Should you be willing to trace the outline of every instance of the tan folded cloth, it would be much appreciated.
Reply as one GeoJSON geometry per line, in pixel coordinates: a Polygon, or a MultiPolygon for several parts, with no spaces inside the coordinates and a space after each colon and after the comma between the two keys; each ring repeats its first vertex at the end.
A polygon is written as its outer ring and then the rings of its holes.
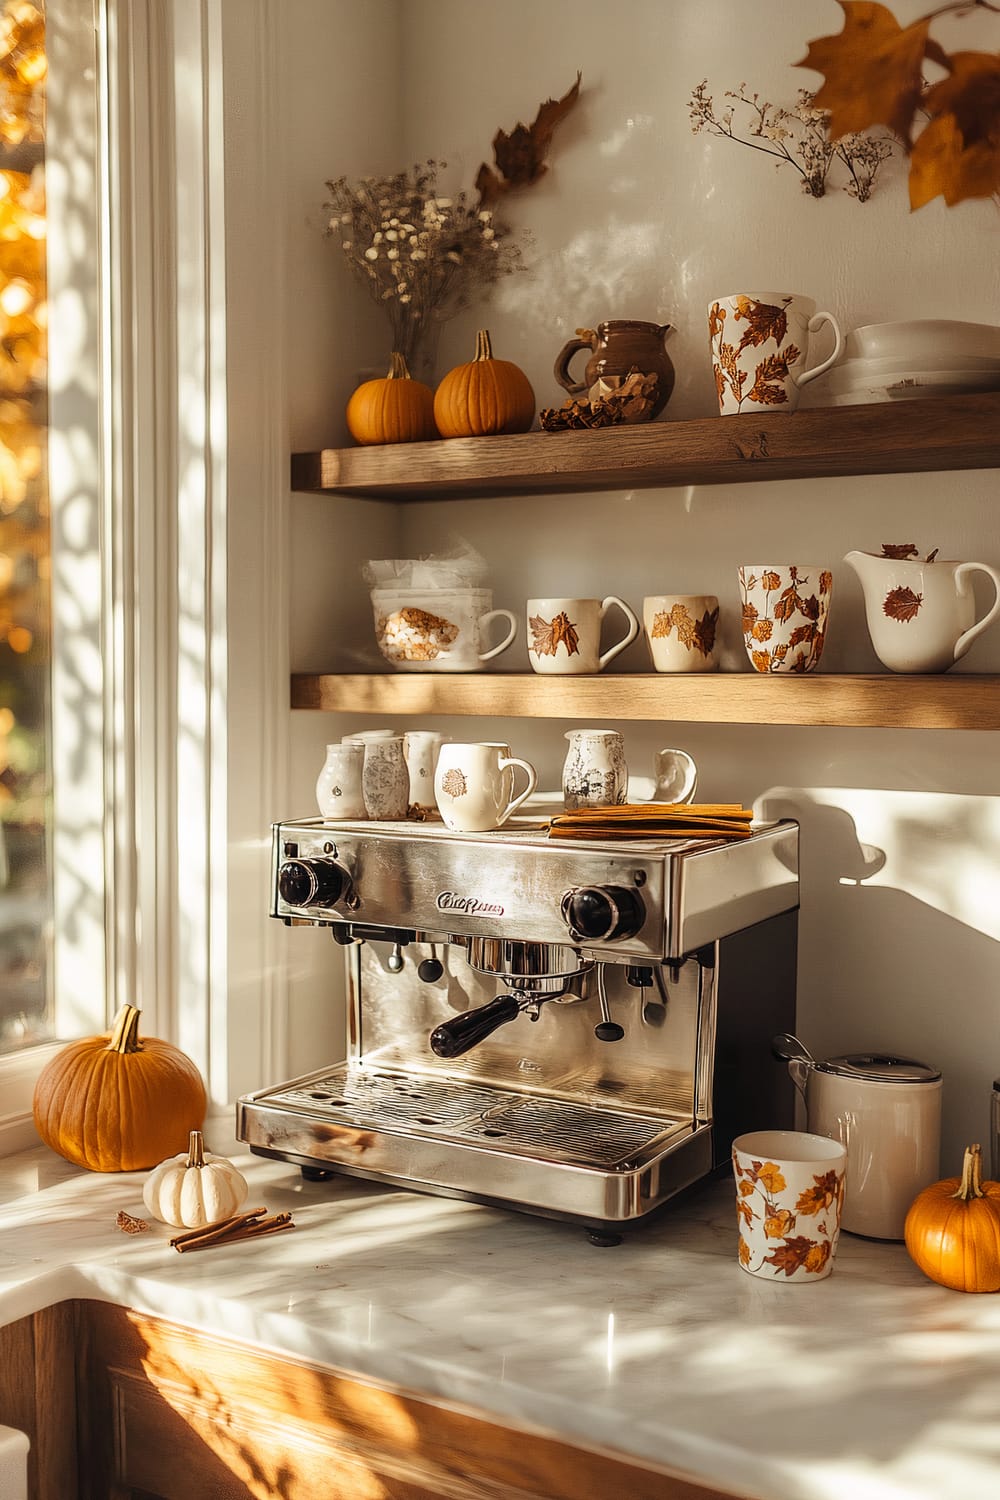
{"type": "Polygon", "coordinates": [[[604,808],[584,808],[556,815],[548,824],[548,837],[556,839],[646,839],[667,838],[742,839],[750,836],[753,812],[737,804],[673,804],[643,803],[604,808]]]}

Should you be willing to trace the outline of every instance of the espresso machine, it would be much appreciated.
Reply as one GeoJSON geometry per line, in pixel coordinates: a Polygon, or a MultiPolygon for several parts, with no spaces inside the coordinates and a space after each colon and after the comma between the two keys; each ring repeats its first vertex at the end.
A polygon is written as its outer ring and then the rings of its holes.
{"type": "Polygon", "coordinates": [[[739,841],[674,838],[552,840],[538,823],[479,834],[452,834],[440,824],[307,819],[274,825],[271,915],[288,923],[328,926],[346,958],[348,981],[347,1059],[238,1100],[237,1137],[258,1154],[294,1162],[309,1179],[343,1173],[578,1222],[592,1231],[622,1229],[729,1160],[731,1140],[745,1130],[793,1125],[793,1087],[786,1068],[770,1052],[774,1034],[794,1031],[799,829],[791,820],[760,826],[739,841]]]}

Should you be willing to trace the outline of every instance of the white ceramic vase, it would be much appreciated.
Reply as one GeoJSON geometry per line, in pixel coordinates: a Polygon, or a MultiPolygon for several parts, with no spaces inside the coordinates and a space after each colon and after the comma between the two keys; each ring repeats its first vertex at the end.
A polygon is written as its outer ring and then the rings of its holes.
{"type": "Polygon", "coordinates": [[[565,734],[569,747],[563,767],[562,784],[564,805],[567,810],[589,807],[607,807],[625,803],[628,795],[628,771],[625,758],[623,735],[617,731],[601,729],[575,729],[565,734]]]}
{"type": "Polygon", "coordinates": [[[448,737],[433,731],[409,731],[403,737],[403,752],[407,767],[409,786],[409,816],[419,819],[438,815],[438,811],[434,787],[434,777],[441,745],[448,737]]]}
{"type": "Polygon", "coordinates": [[[364,801],[369,818],[383,820],[401,820],[406,818],[409,799],[409,776],[403,753],[403,737],[369,740],[364,743],[364,759],[362,782],[364,801]]]}
{"type": "Polygon", "coordinates": [[[362,789],[362,776],[366,747],[361,743],[337,743],[326,746],[326,757],[316,782],[316,800],[321,815],[326,818],[349,819],[368,817],[362,789]]]}

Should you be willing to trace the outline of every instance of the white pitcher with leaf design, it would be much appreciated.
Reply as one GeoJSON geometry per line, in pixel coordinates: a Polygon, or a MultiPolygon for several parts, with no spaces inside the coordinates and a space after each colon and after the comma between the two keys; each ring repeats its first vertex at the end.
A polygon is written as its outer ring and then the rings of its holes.
{"type": "Polygon", "coordinates": [[[875,652],[884,666],[897,673],[945,673],[1000,614],[1000,572],[985,563],[938,560],[934,551],[921,560],[916,545],[885,545],[881,555],[858,551],[849,552],[844,559],[856,573],[862,585],[868,629],[875,652]],[[988,575],[996,594],[991,607],[977,622],[972,577],[977,572],[988,575]]]}

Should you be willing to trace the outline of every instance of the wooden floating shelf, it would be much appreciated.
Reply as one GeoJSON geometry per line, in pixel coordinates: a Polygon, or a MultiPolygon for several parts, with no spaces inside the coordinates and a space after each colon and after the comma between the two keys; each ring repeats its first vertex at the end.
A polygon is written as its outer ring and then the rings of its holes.
{"type": "Polygon", "coordinates": [[[571,492],[1000,467],[1000,391],[867,405],[815,408],[784,415],[746,414],[584,431],[528,434],[338,449],[292,455],[292,490],[395,500],[455,499],[525,493],[571,492]]]}
{"type": "Polygon", "coordinates": [[[408,673],[365,675],[294,674],[291,681],[291,708],[397,717],[396,716],[476,715],[494,717],[657,721],[878,728],[999,730],[1000,726],[1000,675],[762,675],[734,672],[684,675],[631,674],[547,677],[534,674],[481,673],[467,674],[408,673]]]}

